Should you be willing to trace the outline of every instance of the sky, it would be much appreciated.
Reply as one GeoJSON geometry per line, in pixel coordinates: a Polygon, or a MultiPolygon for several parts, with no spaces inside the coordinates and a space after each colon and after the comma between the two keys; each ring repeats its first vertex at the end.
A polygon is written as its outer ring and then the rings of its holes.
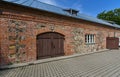
{"type": "Polygon", "coordinates": [[[46,3],[57,6],[64,8],[70,8],[75,9],[80,11],[78,12],[91,16],[96,17],[97,15],[98,14],[103,11],[107,11],[112,10],[116,8],[120,8],[120,0],[38,0],[38,1],[46,3]]]}

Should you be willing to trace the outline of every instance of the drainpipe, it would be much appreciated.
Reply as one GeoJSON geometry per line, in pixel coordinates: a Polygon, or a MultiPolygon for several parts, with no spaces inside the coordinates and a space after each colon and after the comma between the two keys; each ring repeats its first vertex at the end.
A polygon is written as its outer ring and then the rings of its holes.
{"type": "MultiPolygon", "coordinates": [[[[3,57],[1,56],[1,40],[0,40],[0,67],[1,67],[1,58],[3,57]]],[[[0,38],[1,39],[1,38],[0,38]]]]}
{"type": "Polygon", "coordinates": [[[116,32],[117,28],[113,28],[115,29],[114,32],[114,37],[116,37],[116,32]]]}
{"type": "MultiPolygon", "coordinates": [[[[2,57],[1,52],[1,35],[0,37],[0,61],[1,65],[0,63],[0,69],[1,67],[2,62],[1,64],[2,61],[1,61],[2,57]]],[[[1,10],[0,10],[0,14],[1,16],[3,11],[1,10]]],[[[1,24],[1,20],[0,22],[1,24]]],[[[1,31],[0,30],[0,32],[1,32],[1,31]]]]}

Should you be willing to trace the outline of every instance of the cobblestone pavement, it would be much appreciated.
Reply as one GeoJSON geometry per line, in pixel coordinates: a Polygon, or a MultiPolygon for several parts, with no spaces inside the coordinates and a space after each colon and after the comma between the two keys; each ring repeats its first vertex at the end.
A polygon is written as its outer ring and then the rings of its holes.
{"type": "Polygon", "coordinates": [[[56,61],[40,64],[33,65],[21,67],[13,69],[4,70],[0,71],[0,77],[120,77],[120,50],[111,50],[113,51],[109,51],[98,53],[88,55],[77,57],[67,59],[56,61]]]}

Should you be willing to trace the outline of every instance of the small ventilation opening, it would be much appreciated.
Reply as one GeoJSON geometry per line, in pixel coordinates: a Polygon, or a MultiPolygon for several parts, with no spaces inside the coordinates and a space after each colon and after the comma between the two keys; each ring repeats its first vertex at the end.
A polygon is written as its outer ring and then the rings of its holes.
{"type": "Polygon", "coordinates": [[[77,15],[79,11],[74,9],[65,9],[63,10],[71,14],[72,15],[77,15]]]}
{"type": "Polygon", "coordinates": [[[0,11],[0,15],[1,15],[3,11],[1,9],[0,11]]]}

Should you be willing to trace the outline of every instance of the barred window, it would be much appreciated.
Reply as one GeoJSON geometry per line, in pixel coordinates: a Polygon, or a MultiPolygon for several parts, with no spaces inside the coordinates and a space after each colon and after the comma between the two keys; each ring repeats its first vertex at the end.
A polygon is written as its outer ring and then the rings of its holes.
{"type": "Polygon", "coordinates": [[[89,34],[85,35],[85,43],[87,44],[91,44],[95,43],[95,35],[93,34],[89,34]]]}

